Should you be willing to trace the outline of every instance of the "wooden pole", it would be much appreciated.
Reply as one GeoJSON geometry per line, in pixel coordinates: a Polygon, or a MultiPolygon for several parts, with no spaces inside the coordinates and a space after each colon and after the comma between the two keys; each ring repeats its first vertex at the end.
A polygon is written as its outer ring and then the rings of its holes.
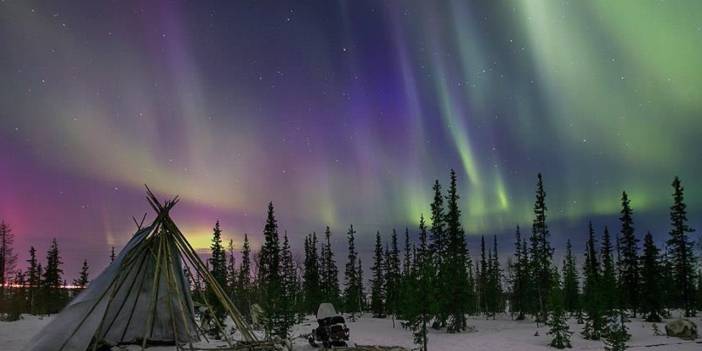
{"type": "MultiPolygon", "coordinates": [[[[203,330],[201,325],[198,325],[194,318],[195,317],[190,317],[194,320],[193,321],[200,331],[202,335],[209,344],[209,340],[206,335],[206,332],[203,330]]],[[[192,277],[193,277],[193,275],[187,263],[185,261],[185,268],[187,271],[189,276],[192,277]]],[[[176,246],[176,250],[180,250],[177,248],[176,246]]],[[[198,293],[202,293],[200,292],[198,291],[198,293]]]]}
{"type": "Polygon", "coordinates": [[[221,287],[211,275],[210,275],[200,257],[195,252],[195,251],[185,239],[182,233],[171,220],[165,221],[164,225],[171,227],[175,234],[179,234],[175,236],[176,240],[181,246],[181,251],[190,257],[198,271],[202,272],[202,276],[213,289],[215,293],[222,303],[241,332],[246,341],[257,341],[257,339],[241,316],[241,314],[224,292],[221,287]]]}
{"type": "MultiPolygon", "coordinates": [[[[179,294],[176,286],[175,265],[176,261],[172,258],[173,252],[171,249],[171,243],[167,242],[166,245],[168,261],[169,261],[167,268],[167,277],[169,285],[173,292],[178,295],[178,301],[180,305],[179,309],[181,318],[182,319],[183,327],[188,334],[189,338],[188,343],[191,350],[193,350],[192,337],[190,329],[188,326],[188,319],[186,318],[185,311],[186,306],[184,302],[185,296],[179,294]]],[[[195,329],[196,337],[197,339],[199,331],[197,327],[197,323],[193,320],[193,325],[195,329]]]]}
{"type": "Polygon", "coordinates": [[[175,344],[177,349],[179,348],[178,335],[178,329],[176,323],[176,316],[174,312],[173,303],[173,298],[176,293],[172,287],[169,280],[170,276],[168,273],[170,269],[168,267],[170,263],[169,257],[169,253],[165,244],[165,239],[166,235],[165,234],[160,236],[160,246],[159,250],[164,250],[166,253],[164,257],[164,264],[166,268],[167,293],[168,301],[168,307],[170,314],[172,331],[175,344]]]}
{"type": "MultiPolygon", "coordinates": [[[[226,342],[227,342],[230,347],[234,346],[233,345],[233,344],[229,338],[226,334],[226,332],[225,328],[224,328],[216,317],[216,312],[209,302],[207,298],[203,292],[199,292],[207,309],[216,318],[213,318],[216,325],[222,332],[226,342]]],[[[198,270],[196,271],[200,273],[200,276],[204,278],[204,275],[198,270]]],[[[208,273],[206,270],[204,272],[208,273]]],[[[190,261],[191,263],[192,265],[192,261],[190,261]]]]}
{"type": "MultiPolygon", "coordinates": [[[[142,350],[146,348],[147,342],[153,331],[153,324],[156,311],[157,304],[159,291],[160,286],[159,281],[161,258],[161,248],[159,247],[158,249],[155,269],[152,287],[151,291],[153,295],[149,305],[149,311],[151,311],[147,317],[146,324],[146,328],[143,340],[142,341],[142,350]]],[[[159,235],[158,233],[155,235],[159,235]]]]}
{"type": "Polygon", "coordinates": [[[175,240],[180,252],[188,259],[193,267],[212,289],[215,294],[227,311],[241,333],[245,341],[258,341],[248,325],[241,316],[241,314],[220,286],[207,270],[205,265],[190,244],[188,243],[183,234],[167,214],[171,208],[180,201],[178,196],[162,205],[150,189],[146,185],[147,193],[147,199],[150,205],[156,210],[159,215],[160,222],[171,234],[175,240]]]}

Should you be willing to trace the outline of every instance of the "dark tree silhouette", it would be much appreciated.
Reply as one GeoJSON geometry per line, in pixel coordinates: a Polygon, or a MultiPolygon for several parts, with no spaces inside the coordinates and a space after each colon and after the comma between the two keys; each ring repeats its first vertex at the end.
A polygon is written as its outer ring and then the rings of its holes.
{"type": "Polygon", "coordinates": [[[2,302],[5,297],[5,287],[10,281],[13,276],[16,265],[17,258],[14,252],[13,246],[14,242],[14,235],[8,224],[3,221],[0,224],[0,302],[2,302]]]}
{"type": "Polygon", "coordinates": [[[317,240],[316,233],[312,233],[305,238],[305,256],[304,263],[303,284],[305,312],[313,314],[316,310],[321,301],[320,269],[319,262],[319,257],[317,249],[317,240]]]}
{"type": "Polygon", "coordinates": [[[620,276],[620,282],[622,298],[622,307],[631,309],[634,316],[636,316],[639,305],[639,291],[640,279],[638,249],[638,240],[635,235],[633,224],[633,212],[630,205],[630,201],[626,192],[622,192],[622,207],[620,220],[621,226],[619,242],[621,253],[621,261],[619,266],[620,276]]]}
{"type": "Polygon", "coordinates": [[[575,258],[572,253],[572,246],[569,239],[566,244],[566,256],[563,262],[563,306],[566,311],[574,314],[580,310],[580,301],[579,280],[575,258]]]}
{"type": "Polygon", "coordinates": [[[691,317],[695,315],[694,297],[695,265],[695,259],[693,249],[693,245],[687,234],[695,231],[688,224],[686,205],[684,201],[684,190],[678,177],[675,178],[672,184],[674,189],[673,198],[674,202],[671,207],[670,216],[671,224],[670,237],[667,243],[670,253],[669,257],[672,264],[673,279],[677,293],[674,297],[675,305],[683,309],[686,317],[691,317]]]}
{"type": "Polygon", "coordinates": [[[88,284],[89,282],[89,267],[86,259],[85,261],[84,259],[81,269],[80,273],[78,278],[73,281],[73,285],[78,289],[81,290],[85,288],[88,284]]]}
{"type": "Polygon", "coordinates": [[[376,234],[376,240],[374,252],[374,261],[371,270],[372,274],[371,283],[371,310],[374,316],[378,318],[385,316],[385,302],[384,304],[385,288],[384,259],[383,249],[379,231],[376,234]]]}
{"type": "Polygon", "coordinates": [[[588,228],[588,238],[586,243],[585,260],[583,269],[584,275],[583,302],[583,309],[586,314],[585,322],[585,326],[582,334],[585,339],[595,340],[599,340],[605,327],[605,323],[602,309],[600,279],[601,279],[599,262],[597,252],[595,248],[596,244],[592,223],[590,222],[588,228]]]}
{"type": "Polygon", "coordinates": [[[264,242],[259,255],[258,280],[261,291],[261,300],[264,313],[263,323],[266,334],[270,336],[274,333],[280,337],[288,337],[280,334],[280,328],[282,309],[282,283],[280,257],[280,249],[278,227],[275,217],[272,201],[268,206],[266,223],[264,229],[264,242]]]}
{"type": "Polygon", "coordinates": [[[537,321],[546,321],[548,294],[551,290],[552,281],[551,277],[552,273],[552,262],[553,250],[550,244],[550,235],[546,220],[546,213],[548,209],[545,202],[546,193],[544,188],[542,175],[539,172],[537,182],[536,199],[534,207],[534,218],[532,226],[532,235],[530,239],[530,267],[532,282],[535,287],[534,291],[538,310],[537,315],[537,321]]]}
{"type": "Polygon", "coordinates": [[[641,310],[648,322],[661,322],[662,308],[661,300],[662,296],[660,283],[662,279],[659,249],[655,245],[652,235],[649,231],[644,238],[643,256],[641,261],[641,286],[642,290],[641,297],[642,301],[641,310]]]}

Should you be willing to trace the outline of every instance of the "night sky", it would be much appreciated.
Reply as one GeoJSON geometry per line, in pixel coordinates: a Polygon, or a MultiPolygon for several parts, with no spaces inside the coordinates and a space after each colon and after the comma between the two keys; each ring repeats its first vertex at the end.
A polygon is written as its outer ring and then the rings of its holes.
{"type": "MultiPolygon", "coordinates": [[[[214,221],[220,219],[227,238],[239,243],[246,231],[259,246],[267,201],[275,203],[280,224],[299,249],[304,234],[331,226],[341,249],[348,224],[353,223],[361,238],[361,250],[369,251],[376,229],[386,235],[392,227],[415,232],[420,213],[428,214],[433,179],[447,183],[450,167],[458,172],[464,224],[472,246],[478,235],[500,235],[503,248],[509,250],[515,225],[529,229],[537,172],[544,173],[552,234],[557,247],[570,237],[580,252],[588,220],[616,226],[621,190],[630,192],[638,236],[650,229],[661,242],[667,234],[672,177],[679,175],[684,183],[693,227],[702,230],[702,148],[702,1],[306,1],[241,1],[223,2],[1,1],[0,13],[0,217],[12,226],[22,263],[31,244],[43,253],[51,237],[57,237],[70,281],[85,257],[97,271],[107,263],[110,246],[123,246],[135,229],[131,216],[141,217],[149,208],[144,198],[144,183],[165,198],[179,193],[183,199],[172,215],[197,248],[206,248],[214,221]]],[[[339,251],[341,265],[346,251],[339,251]]]]}

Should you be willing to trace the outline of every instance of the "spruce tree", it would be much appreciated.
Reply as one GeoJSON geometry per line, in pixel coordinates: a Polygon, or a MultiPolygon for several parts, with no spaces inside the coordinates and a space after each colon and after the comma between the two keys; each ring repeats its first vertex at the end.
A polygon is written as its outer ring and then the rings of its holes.
{"type": "Polygon", "coordinates": [[[320,265],[320,291],[323,302],[330,302],[327,298],[328,294],[327,289],[328,291],[328,286],[327,282],[328,278],[327,266],[326,260],[327,256],[326,249],[326,239],[323,239],[320,243],[320,255],[319,259],[320,265]]]}
{"type": "Polygon", "coordinates": [[[409,291],[406,309],[404,316],[405,321],[404,326],[412,330],[415,344],[419,345],[421,351],[427,351],[427,324],[431,318],[432,310],[435,306],[431,300],[431,282],[433,275],[432,259],[428,244],[427,231],[423,216],[421,216],[419,227],[419,247],[415,255],[415,263],[414,267],[409,274],[410,277],[407,289],[409,291]]]}
{"type": "Polygon", "coordinates": [[[548,298],[548,294],[551,290],[552,257],[553,253],[549,239],[550,235],[546,221],[546,213],[548,209],[545,202],[546,193],[544,189],[542,176],[539,172],[537,184],[536,197],[534,208],[534,218],[532,226],[532,235],[530,239],[530,257],[532,281],[534,286],[535,300],[538,311],[536,317],[538,321],[545,321],[546,317],[548,298]]]}
{"type": "Polygon", "coordinates": [[[603,310],[608,314],[616,308],[621,295],[618,290],[617,276],[617,272],[613,255],[613,250],[609,231],[607,226],[605,226],[602,241],[600,253],[602,266],[601,278],[599,283],[599,287],[603,310]]]}
{"type": "Polygon", "coordinates": [[[234,253],[234,244],[232,239],[230,239],[227,245],[227,249],[226,282],[226,286],[223,287],[229,296],[234,300],[237,283],[236,279],[238,274],[236,267],[236,261],[234,253]]]}
{"type": "Polygon", "coordinates": [[[514,320],[515,318],[515,314],[517,311],[514,307],[514,295],[513,289],[515,285],[514,283],[516,279],[515,268],[518,266],[515,264],[516,258],[513,256],[509,256],[506,258],[506,262],[504,274],[505,284],[506,282],[505,291],[505,307],[509,306],[510,317],[514,320]]]}
{"type": "MultiPolygon", "coordinates": [[[[537,316],[539,309],[537,290],[537,284],[534,278],[534,263],[531,258],[531,235],[530,237],[522,239],[522,256],[526,265],[525,271],[525,275],[527,279],[525,287],[525,301],[523,305],[525,306],[525,313],[533,316],[537,316]]],[[[537,317],[536,319],[537,323],[540,321],[537,317]]]]}
{"type": "Polygon", "coordinates": [[[434,256],[435,263],[440,267],[442,264],[442,260],[445,255],[445,236],[446,227],[444,209],[444,200],[441,186],[438,180],[436,180],[433,186],[434,196],[433,202],[431,204],[431,219],[432,223],[430,231],[431,234],[430,249],[434,256]]]}
{"type": "Polygon", "coordinates": [[[522,239],[519,226],[517,225],[515,235],[515,250],[512,270],[514,276],[512,282],[511,311],[517,313],[516,320],[525,320],[525,313],[528,309],[528,299],[529,275],[529,267],[528,254],[525,241],[522,239]]]}
{"type": "Polygon", "coordinates": [[[367,310],[366,292],[365,288],[363,266],[361,258],[359,256],[358,261],[357,274],[358,280],[359,302],[359,311],[362,312],[367,310]]]}
{"type": "Polygon", "coordinates": [[[549,295],[549,317],[546,323],[549,328],[549,330],[547,334],[552,336],[552,339],[549,345],[555,348],[561,349],[566,348],[571,348],[570,338],[572,334],[569,327],[564,309],[564,300],[563,293],[558,286],[558,280],[554,279],[552,289],[549,295]]]}
{"type": "Polygon", "coordinates": [[[348,245],[348,256],[345,268],[345,277],[344,304],[346,312],[351,313],[351,318],[354,322],[356,315],[360,310],[360,289],[358,273],[358,266],[357,262],[358,258],[358,254],[355,247],[355,231],[352,224],[350,226],[347,233],[348,245]]]}
{"type": "Polygon", "coordinates": [[[397,236],[396,230],[393,228],[391,238],[391,247],[387,251],[385,262],[385,285],[386,283],[385,294],[386,311],[393,315],[393,326],[394,324],[394,320],[398,312],[400,295],[400,263],[397,236]]]}
{"type": "Polygon", "coordinates": [[[0,224],[0,302],[2,302],[5,297],[5,286],[10,283],[11,278],[13,277],[17,258],[14,252],[13,246],[14,240],[14,236],[8,224],[3,221],[0,224]]]}
{"type": "Polygon", "coordinates": [[[487,293],[485,306],[486,308],[485,313],[486,317],[494,317],[494,312],[496,308],[497,301],[497,297],[495,294],[495,287],[493,279],[493,268],[492,264],[493,260],[493,252],[490,248],[488,251],[488,269],[485,274],[486,278],[486,285],[485,289],[487,293]]]}
{"type": "Polygon", "coordinates": [[[467,270],[470,265],[470,258],[465,243],[465,234],[460,221],[461,212],[458,203],[459,197],[457,187],[456,172],[452,169],[450,172],[450,184],[446,195],[447,207],[447,211],[445,219],[446,223],[446,264],[444,265],[447,272],[445,276],[448,283],[446,287],[448,296],[449,310],[448,310],[450,318],[447,327],[447,332],[459,332],[466,329],[466,321],[465,316],[472,299],[471,294],[472,288],[471,283],[468,278],[468,274],[467,270]]]}
{"type": "Polygon", "coordinates": [[[327,225],[325,232],[325,237],[326,241],[323,248],[322,253],[323,270],[322,277],[322,289],[325,302],[329,302],[338,307],[338,303],[340,296],[340,292],[338,276],[338,270],[331,245],[331,232],[329,227],[327,225]]]}
{"type": "Polygon", "coordinates": [[[303,284],[305,311],[307,313],[314,314],[321,301],[320,270],[319,261],[319,257],[317,249],[317,240],[316,233],[313,233],[305,238],[305,256],[304,265],[303,284]]]}
{"type": "Polygon", "coordinates": [[[46,266],[43,273],[42,282],[43,297],[46,304],[45,312],[49,314],[56,313],[62,308],[65,301],[65,296],[62,288],[63,280],[62,276],[63,272],[62,266],[63,262],[61,257],[56,239],[54,238],[48,251],[47,250],[46,266]]]}
{"type": "Polygon", "coordinates": [[[409,229],[407,228],[405,229],[404,246],[404,250],[402,270],[402,276],[405,277],[409,276],[411,270],[412,262],[412,256],[409,235],[409,229]]]}
{"type": "Polygon", "coordinates": [[[261,290],[261,300],[264,313],[263,319],[263,323],[266,335],[270,336],[274,334],[284,338],[288,336],[279,334],[280,329],[282,306],[281,295],[282,297],[282,279],[280,270],[281,266],[280,261],[280,249],[278,227],[275,217],[272,201],[268,206],[266,223],[264,229],[264,242],[260,252],[259,259],[258,280],[261,290]]]}
{"type": "Polygon", "coordinates": [[[381,318],[385,316],[385,305],[384,301],[385,291],[384,256],[380,233],[377,231],[374,253],[374,260],[373,265],[371,268],[372,275],[371,282],[371,311],[376,318],[381,318]]]}
{"type": "Polygon", "coordinates": [[[251,272],[251,250],[247,233],[244,234],[244,239],[241,251],[241,263],[239,267],[238,275],[236,280],[237,284],[236,294],[237,298],[235,302],[238,308],[247,320],[251,321],[250,306],[252,302],[253,292],[253,288],[251,272]]]}
{"type": "Polygon", "coordinates": [[[442,187],[437,179],[433,186],[434,196],[431,205],[431,218],[430,241],[429,245],[436,276],[432,285],[432,290],[433,300],[437,301],[436,310],[436,326],[440,327],[444,326],[448,317],[449,306],[448,287],[451,283],[446,276],[447,272],[445,261],[446,252],[445,247],[446,225],[444,207],[444,198],[442,192],[442,187]]]}
{"type": "MultiPolygon", "coordinates": [[[[221,234],[222,234],[219,221],[216,221],[213,231],[212,241],[210,246],[211,252],[210,258],[208,260],[211,275],[220,286],[222,288],[227,288],[226,254],[222,242],[221,234]]],[[[214,310],[214,317],[222,322],[224,318],[225,312],[224,306],[220,303],[216,293],[216,289],[207,284],[207,300],[214,310]]]]}
{"type": "Polygon", "coordinates": [[[670,311],[668,309],[675,306],[675,300],[678,294],[675,286],[675,282],[671,259],[667,246],[665,246],[662,252],[661,259],[661,278],[662,294],[663,296],[662,300],[665,301],[663,315],[666,318],[670,318],[670,311]]]}
{"type": "Polygon", "coordinates": [[[335,304],[339,304],[340,299],[341,295],[341,291],[339,283],[339,274],[333,251],[330,242],[329,237],[327,237],[327,259],[329,282],[329,289],[331,301],[335,301],[335,304]]]}
{"type": "Polygon", "coordinates": [[[284,235],[283,244],[280,254],[281,263],[280,268],[282,276],[281,279],[281,296],[280,317],[276,327],[276,335],[287,338],[290,330],[296,321],[296,307],[297,285],[297,279],[296,270],[286,230],[284,235]]]}
{"type": "Polygon", "coordinates": [[[595,248],[595,241],[594,230],[590,221],[588,229],[588,238],[586,243],[585,260],[583,270],[584,276],[583,299],[583,309],[586,314],[584,330],[582,334],[585,339],[594,340],[599,340],[604,329],[604,319],[602,310],[601,291],[600,285],[601,275],[597,252],[595,248]]]}
{"type": "Polygon", "coordinates": [[[605,333],[603,334],[604,340],[605,351],[624,351],[627,347],[626,343],[631,337],[624,322],[624,312],[619,309],[619,313],[610,317],[608,323],[605,333]]]}
{"type": "Polygon", "coordinates": [[[641,286],[642,290],[641,297],[641,311],[644,315],[647,322],[661,322],[661,316],[662,306],[661,301],[662,295],[660,282],[662,280],[659,250],[655,245],[652,235],[649,231],[644,238],[644,250],[642,259],[641,276],[641,286]]]}
{"type": "Polygon", "coordinates": [[[419,238],[420,244],[418,254],[418,270],[417,285],[418,287],[416,297],[420,303],[418,304],[419,308],[419,315],[420,320],[415,329],[415,343],[422,345],[422,351],[427,351],[427,323],[430,321],[432,313],[436,308],[436,302],[431,303],[432,289],[432,285],[435,275],[435,267],[432,260],[425,221],[422,214],[420,217],[419,231],[420,229],[419,238]]]}
{"type": "Polygon", "coordinates": [[[485,240],[484,236],[481,236],[479,270],[477,276],[477,283],[478,299],[481,312],[487,314],[488,308],[488,300],[487,296],[489,296],[488,285],[488,261],[487,257],[485,244],[485,240]]]}
{"type": "Polygon", "coordinates": [[[579,291],[579,279],[577,271],[575,258],[572,253],[572,246],[569,239],[566,244],[566,256],[563,262],[563,306],[567,312],[574,313],[578,312],[580,310],[579,291]]]}
{"type": "Polygon", "coordinates": [[[35,315],[36,311],[37,299],[40,287],[41,281],[41,274],[39,264],[36,257],[36,249],[32,246],[30,246],[29,253],[29,258],[26,262],[30,265],[29,266],[26,271],[26,278],[28,289],[27,295],[28,312],[35,315]]]}
{"type": "Polygon", "coordinates": [[[420,215],[418,240],[419,244],[416,257],[417,264],[421,266],[424,263],[431,264],[431,255],[429,238],[425,220],[423,215],[424,214],[420,215]]]}
{"type": "Polygon", "coordinates": [[[402,260],[402,264],[398,286],[398,315],[405,315],[410,306],[408,305],[412,298],[411,294],[413,294],[412,288],[414,276],[412,277],[412,244],[409,238],[409,230],[406,226],[404,236],[404,244],[402,260]]]}
{"type": "Polygon", "coordinates": [[[322,239],[320,246],[320,291],[323,302],[330,302],[328,299],[328,274],[327,270],[328,266],[326,260],[327,262],[326,243],[326,239],[322,239]]]}
{"type": "Polygon", "coordinates": [[[622,192],[622,207],[620,220],[621,226],[620,235],[621,263],[619,268],[620,270],[621,282],[620,280],[622,299],[622,307],[631,309],[634,317],[635,317],[639,308],[639,291],[640,279],[638,249],[638,240],[635,235],[633,224],[633,212],[630,206],[630,201],[626,192],[622,192]]]}
{"type": "Polygon", "coordinates": [[[675,306],[683,309],[686,317],[691,317],[695,315],[694,293],[695,269],[696,262],[693,250],[693,244],[687,235],[695,230],[688,225],[686,205],[684,201],[684,190],[678,177],[675,178],[672,184],[674,189],[673,198],[674,201],[671,207],[670,216],[671,225],[670,236],[667,242],[670,253],[675,289],[677,293],[674,300],[675,306]]]}
{"type": "Polygon", "coordinates": [[[497,237],[493,235],[493,248],[490,256],[491,258],[490,262],[489,289],[492,294],[490,312],[494,320],[498,312],[504,311],[503,301],[502,300],[503,294],[502,283],[503,273],[500,267],[497,246],[497,237]]]}
{"type": "Polygon", "coordinates": [[[210,266],[212,275],[222,288],[227,286],[226,255],[225,250],[222,244],[221,230],[219,221],[216,221],[213,231],[212,242],[210,247],[211,253],[209,260],[208,259],[210,266]]]}
{"type": "Polygon", "coordinates": [[[497,248],[496,237],[494,237],[493,249],[488,252],[486,256],[484,235],[481,238],[481,251],[480,268],[478,276],[478,288],[480,305],[483,313],[487,316],[492,316],[494,320],[496,314],[501,308],[501,303],[500,298],[502,294],[501,280],[502,274],[499,264],[497,254],[497,248]]]}
{"type": "Polygon", "coordinates": [[[116,256],[115,254],[115,250],[114,246],[111,247],[110,258],[110,262],[114,262],[116,256]]]}
{"type": "Polygon", "coordinates": [[[73,281],[73,285],[78,289],[80,290],[84,289],[87,285],[89,281],[89,267],[86,259],[85,261],[84,259],[81,269],[80,273],[78,278],[73,281]]]}

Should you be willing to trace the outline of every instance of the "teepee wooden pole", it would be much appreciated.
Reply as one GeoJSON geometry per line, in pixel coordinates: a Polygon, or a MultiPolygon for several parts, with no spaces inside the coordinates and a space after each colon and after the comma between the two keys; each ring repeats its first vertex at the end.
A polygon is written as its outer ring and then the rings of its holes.
{"type": "Polygon", "coordinates": [[[169,256],[169,252],[165,243],[165,239],[166,235],[165,234],[160,236],[160,246],[159,250],[165,250],[164,263],[166,270],[167,292],[167,297],[168,301],[167,304],[171,320],[171,325],[176,349],[179,349],[178,335],[178,331],[176,323],[176,316],[174,312],[173,301],[174,296],[177,294],[170,283],[170,275],[168,274],[169,270],[170,261],[169,256]]]}
{"type": "Polygon", "coordinates": [[[253,334],[245,321],[241,318],[241,314],[224,292],[214,278],[210,275],[202,261],[190,244],[185,239],[182,233],[173,222],[169,220],[163,224],[171,227],[173,231],[177,233],[176,239],[182,247],[181,251],[191,258],[195,263],[196,268],[200,271],[207,282],[213,289],[215,293],[222,303],[241,332],[246,341],[257,341],[257,338],[253,334]]]}
{"type": "MultiPolygon", "coordinates": [[[[203,277],[207,284],[211,287],[214,294],[221,303],[240,331],[245,341],[257,341],[256,337],[251,331],[249,326],[243,319],[239,311],[227,295],[219,284],[209,272],[199,256],[194,249],[185,238],[183,234],[168,215],[168,213],[179,200],[178,196],[162,205],[150,189],[146,185],[147,195],[147,199],[149,203],[159,215],[157,221],[163,225],[167,231],[170,231],[182,255],[186,257],[195,270],[203,277]]],[[[161,269],[158,265],[156,269],[161,269]]],[[[205,302],[208,303],[205,297],[205,302]]]]}
{"type": "MultiPolygon", "coordinates": [[[[207,270],[205,265],[195,250],[188,242],[185,238],[183,234],[176,228],[178,231],[178,235],[177,239],[180,244],[184,247],[184,252],[190,256],[194,258],[195,262],[199,265],[203,273],[203,278],[210,281],[207,283],[215,283],[217,284],[212,284],[216,289],[218,295],[224,300],[225,304],[233,309],[229,312],[234,312],[234,317],[240,316],[240,313],[230,300],[211,274],[207,270]]],[[[248,326],[242,329],[249,330],[248,326]]],[[[175,226],[171,221],[170,225],[175,226]]]]}
{"type": "Polygon", "coordinates": [[[142,218],[140,222],[133,216],[132,215],[132,220],[133,220],[137,228],[137,230],[141,230],[144,222],[146,218],[147,214],[148,213],[145,213],[142,218]]]}
{"type": "MultiPolygon", "coordinates": [[[[216,317],[215,311],[209,302],[204,292],[199,292],[207,310],[215,317],[213,318],[217,328],[219,328],[223,333],[225,340],[230,347],[234,345],[230,339],[226,334],[226,331],[223,325],[219,321],[216,317]]],[[[187,257],[191,264],[196,268],[194,263],[191,257],[187,257]]],[[[197,272],[200,273],[199,275],[204,278],[204,276],[198,268],[197,272]]],[[[182,248],[178,249],[182,251],[182,248]]]]}
{"type": "MultiPolygon", "coordinates": [[[[151,291],[153,295],[149,305],[148,311],[150,311],[147,317],[144,337],[142,341],[142,350],[146,348],[146,345],[149,337],[151,337],[154,320],[157,304],[160,285],[159,282],[159,277],[161,265],[161,249],[159,246],[157,254],[155,269],[152,287],[151,291]]],[[[158,233],[155,235],[159,235],[158,233]]]]}
{"type": "MultiPolygon", "coordinates": [[[[179,312],[180,310],[180,316],[182,320],[183,326],[189,337],[188,343],[191,350],[193,350],[192,337],[190,328],[188,326],[188,319],[186,318],[185,311],[186,307],[183,300],[185,300],[186,297],[179,294],[177,289],[175,271],[175,264],[176,262],[173,258],[173,252],[171,247],[171,243],[166,242],[166,246],[168,261],[167,270],[166,274],[170,289],[172,290],[174,294],[180,295],[177,300],[180,305],[179,312]]],[[[197,327],[197,323],[193,320],[194,329],[197,338],[199,331],[197,327]]]]}
{"type": "MultiPolygon", "coordinates": [[[[184,266],[187,273],[191,278],[195,276],[193,274],[190,269],[190,265],[187,260],[189,259],[187,258],[183,258],[184,266]]],[[[206,333],[202,328],[202,326],[196,323],[196,325],[201,332],[201,333],[205,340],[209,343],[209,339],[207,338],[206,333]]],[[[180,251],[176,244],[176,248],[177,252],[181,252],[180,251]]],[[[197,291],[198,294],[201,294],[201,291],[197,291]]]]}

